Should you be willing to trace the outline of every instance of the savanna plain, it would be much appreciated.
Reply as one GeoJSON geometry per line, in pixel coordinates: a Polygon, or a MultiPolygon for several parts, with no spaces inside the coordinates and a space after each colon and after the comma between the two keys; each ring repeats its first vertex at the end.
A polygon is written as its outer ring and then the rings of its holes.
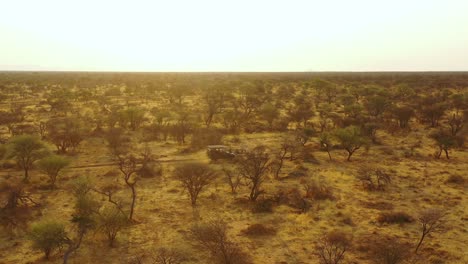
{"type": "Polygon", "coordinates": [[[468,132],[468,73],[459,72],[313,73],[119,73],[57,72],[0,72],[0,263],[116,263],[169,264],[219,263],[226,264],[316,264],[372,263],[379,264],[419,264],[468,263],[467,196],[468,153],[466,143],[468,132]]]}

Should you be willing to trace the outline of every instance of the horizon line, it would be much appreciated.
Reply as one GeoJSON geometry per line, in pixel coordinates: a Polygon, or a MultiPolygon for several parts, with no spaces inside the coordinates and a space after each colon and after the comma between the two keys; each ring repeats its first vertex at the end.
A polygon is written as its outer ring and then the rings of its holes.
{"type": "Polygon", "coordinates": [[[364,70],[334,71],[330,70],[318,71],[122,71],[118,70],[114,71],[110,70],[0,70],[1,73],[468,73],[468,70],[369,70],[364,70]]]}

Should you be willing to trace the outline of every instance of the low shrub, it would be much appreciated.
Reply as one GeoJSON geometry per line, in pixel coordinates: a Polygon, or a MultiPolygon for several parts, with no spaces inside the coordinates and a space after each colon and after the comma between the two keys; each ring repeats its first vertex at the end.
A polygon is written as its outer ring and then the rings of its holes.
{"type": "Polygon", "coordinates": [[[414,221],[413,217],[404,212],[383,212],[385,213],[381,213],[378,217],[377,220],[379,223],[398,224],[410,223],[414,221]]]}
{"type": "Polygon", "coordinates": [[[466,180],[465,179],[462,175],[450,175],[445,182],[445,183],[449,184],[453,184],[462,185],[464,184],[466,180]]]}
{"type": "Polygon", "coordinates": [[[251,209],[253,213],[272,213],[273,211],[274,201],[273,201],[270,199],[259,199],[253,204],[252,209],[251,209]]]}
{"type": "Polygon", "coordinates": [[[242,233],[248,236],[265,236],[274,235],[276,234],[276,230],[274,228],[265,226],[266,225],[260,224],[255,224],[251,225],[242,231],[242,233]]]}

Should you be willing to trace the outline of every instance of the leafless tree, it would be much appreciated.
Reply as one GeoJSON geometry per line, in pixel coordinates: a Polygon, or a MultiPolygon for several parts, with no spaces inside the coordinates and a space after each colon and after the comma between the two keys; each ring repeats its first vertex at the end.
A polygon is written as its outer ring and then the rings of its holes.
{"type": "Polygon", "coordinates": [[[239,172],[243,179],[245,179],[250,187],[250,193],[249,197],[251,201],[255,201],[258,197],[258,196],[264,192],[261,188],[261,186],[265,179],[267,172],[270,167],[271,162],[270,161],[269,155],[266,151],[265,147],[261,146],[257,146],[256,148],[242,156],[238,157],[236,160],[239,172]]]}
{"type": "Polygon", "coordinates": [[[363,183],[364,187],[369,190],[381,190],[381,191],[385,190],[385,187],[391,183],[391,177],[389,173],[382,169],[369,167],[364,166],[359,169],[356,178],[363,183]]]}
{"type": "Polygon", "coordinates": [[[128,217],[130,221],[133,220],[133,216],[136,200],[137,195],[136,191],[136,187],[137,179],[136,174],[139,168],[137,161],[135,157],[131,155],[118,155],[118,164],[119,170],[124,174],[124,180],[126,184],[130,189],[132,193],[132,198],[129,216],[128,217]]]}
{"type": "Polygon", "coordinates": [[[281,146],[276,156],[275,155],[275,159],[272,163],[272,167],[274,174],[275,179],[279,179],[279,177],[282,167],[283,169],[284,162],[288,157],[288,152],[290,155],[289,157],[292,161],[294,158],[294,154],[297,150],[299,147],[298,143],[290,138],[285,138],[281,144],[281,146]]]}
{"type": "Polygon", "coordinates": [[[231,193],[234,194],[237,192],[237,188],[241,185],[241,177],[239,173],[238,173],[234,170],[224,167],[223,167],[222,171],[223,171],[227,179],[227,181],[231,189],[231,193]]]}
{"type": "Polygon", "coordinates": [[[419,241],[415,250],[415,253],[417,253],[424,239],[426,238],[428,234],[440,231],[445,222],[443,218],[446,216],[446,213],[440,209],[430,208],[431,209],[427,209],[420,212],[418,219],[421,225],[421,231],[422,231],[420,240],[419,241]]]}
{"type": "Polygon", "coordinates": [[[162,247],[157,249],[153,257],[152,256],[153,262],[151,263],[156,264],[180,264],[186,261],[186,257],[184,253],[178,250],[171,248],[166,248],[162,247]]]}
{"type": "Polygon", "coordinates": [[[320,241],[317,247],[317,252],[319,256],[320,263],[325,264],[338,264],[343,262],[345,254],[351,246],[351,242],[350,239],[346,233],[339,231],[333,231],[324,235],[320,241]]]}
{"type": "Polygon", "coordinates": [[[213,220],[206,223],[202,223],[192,227],[191,234],[193,238],[201,247],[210,252],[216,263],[225,264],[244,264],[251,263],[249,256],[244,253],[237,244],[229,240],[227,232],[228,226],[223,220],[213,220]]]}
{"type": "Polygon", "coordinates": [[[196,206],[197,199],[202,190],[208,185],[212,183],[216,176],[216,172],[207,165],[202,163],[186,163],[176,168],[175,172],[175,176],[182,184],[184,188],[188,193],[190,197],[192,206],[196,206]]]}
{"type": "Polygon", "coordinates": [[[372,259],[375,264],[397,264],[402,263],[409,257],[410,253],[410,249],[407,243],[403,243],[403,242],[396,238],[384,238],[380,237],[378,241],[372,241],[371,250],[371,255],[372,259]]]}

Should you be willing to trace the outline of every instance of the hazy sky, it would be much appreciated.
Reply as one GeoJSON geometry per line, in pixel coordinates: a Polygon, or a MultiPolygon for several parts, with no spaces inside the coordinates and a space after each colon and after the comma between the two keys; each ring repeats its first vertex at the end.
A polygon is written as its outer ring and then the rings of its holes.
{"type": "Polygon", "coordinates": [[[0,0],[0,70],[91,70],[120,71],[311,71],[460,70],[468,70],[468,0],[328,0],[280,1],[234,0],[230,1],[216,0],[178,0],[154,1],[130,0],[125,1],[87,0],[72,1],[62,0],[0,0]]]}

